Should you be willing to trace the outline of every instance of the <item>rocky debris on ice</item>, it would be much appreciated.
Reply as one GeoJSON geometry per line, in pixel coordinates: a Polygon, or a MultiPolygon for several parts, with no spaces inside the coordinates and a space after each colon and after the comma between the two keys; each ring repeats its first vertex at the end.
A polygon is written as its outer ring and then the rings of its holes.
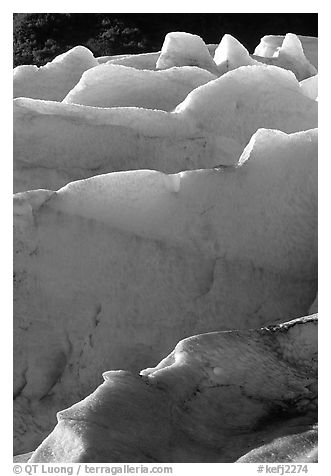
{"type": "Polygon", "coordinates": [[[280,67],[292,71],[299,81],[317,74],[317,70],[307,59],[304,54],[300,40],[295,34],[287,34],[284,39],[282,45],[277,52],[274,57],[270,58],[254,55],[251,56],[246,48],[236,39],[227,33],[223,37],[219,45],[215,51],[214,60],[217,65],[220,75],[239,67],[250,65],[260,66],[267,64],[280,67]]]}
{"type": "Polygon", "coordinates": [[[113,171],[146,168],[155,169],[168,173],[173,173],[184,170],[235,164],[253,134],[260,128],[274,128],[289,133],[317,127],[317,102],[306,96],[292,72],[273,66],[242,66],[191,91],[181,104],[172,112],[131,107],[102,108],[21,98],[14,100],[14,191],[21,191],[40,188],[57,189],[71,181],[113,171]]]}
{"type": "Polygon", "coordinates": [[[90,50],[82,46],[77,46],[60,55],[44,66],[38,67],[34,65],[25,65],[14,67],[14,97],[25,97],[48,100],[61,101],[76,84],[84,71],[98,65],[98,62],[90,50]]]}
{"type": "MultiPolygon", "coordinates": [[[[272,57],[277,56],[279,50],[282,46],[285,36],[279,35],[266,35],[261,39],[259,44],[254,51],[254,55],[271,58],[272,57]]],[[[318,38],[314,37],[307,36],[297,35],[302,45],[303,51],[305,56],[312,65],[318,70],[318,38]]]]}
{"type": "Polygon", "coordinates": [[[15,237],[14,333],[15,441],[16,453],[31,451],[44,438],[54,423],[55,412],[85,397],[99,382],[99,375],[105,370],[123,368],[136,371],[158,361],[171,350],[177,341],[189,335],[217,330],[250,328],[305,315],[317,294],[317,211],[317,130],[312,130],[288,135],[279,131],[259,130],[245,149],[237,167],[190,171],[169,175],[150,170],[117,172],[70,183],[59,191],[37,190],[15,195],[14,213],[15,237]]]}
{"type": "Polygon", "coordinates": [[[237,461],[264,462],[282,462],[312,462],[316,459],[317,387],[317,316],[315,315],[256,330],[207,333],[190,337],[178,343],[174,350],[154,368],[145,369],[138,375],[123,371],[108,371],[103,373],[104,383],[85,399],[57,414],[58,424],[31,457],[30,463],[88,462],[92,463],[137,462],[233,462],[237,461]],[[271,452],[277,448],[277,459],[271,452]],[[254,455],[251,448],[258,448],[254,455]]]}
{"type": "Polygon", "coordinates": [[[314,76],[306,79],[300,82],[300,86],[303,93],[304,94],[308,97],[314,100],[318,100],[318,75],[314,76]]]}
{"type": "Polygon", "coordinates": [[[197,67],[174,67],[161,71],[140,70],[127,66],[104,64],[90,69],[83,74],[80,80],[64,99],[63,103],[70,103],[101,107],[132,106],[142,108],[170,111],[185,99],[189,92],[198,87],[216,78],[216,77],[207,71],[197,67]]]}
{"type": "Polygon", "coordinates": [[[210,54],[209,49],[200,36],[184,32],[171,32],[166,35],[161,51],[161,52],[156,64],[156,69],[164,69],[176,66],[196,66],[209,71],[213,74],[218,75],[218,69],[210,54]]]}

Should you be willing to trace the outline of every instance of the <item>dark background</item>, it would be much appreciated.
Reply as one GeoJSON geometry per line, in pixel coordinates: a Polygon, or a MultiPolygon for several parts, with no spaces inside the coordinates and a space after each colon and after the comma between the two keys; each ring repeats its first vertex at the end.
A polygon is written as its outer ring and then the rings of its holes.
{"type": "Polygon", "coordinates": [[[224,34],[229,33],[235,37],[252,53],[262,37],[268,34],[283,35],[290,32],[300,35],[313,36],[318,36],[318,13],[247,13],[243,14],[237,13],[122,13],[14,13],[14,66],[22,64],[35,64],[39,66],[44,64],[60,54],[77,45],[87,46],[97,56],[131,53],[137,53],[157,51],[161,49],[165,35],[172,31],[183,31],[200,35],[206,44],[213,43],[218,44],[224,34]]]}

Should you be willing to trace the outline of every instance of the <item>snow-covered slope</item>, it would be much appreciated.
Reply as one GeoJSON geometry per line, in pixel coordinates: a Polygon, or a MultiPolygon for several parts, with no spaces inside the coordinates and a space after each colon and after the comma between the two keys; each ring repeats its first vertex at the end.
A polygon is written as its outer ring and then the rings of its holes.
{"type": "Polygon", "coordinates": [[[249,331],[219,332],[194,336],[180,342],[171,354],[156,367],[142,371],[140,376],[125,371],[112,371],[103,373],[104,383],[86,399],[58,413],[58,423],[54,430],[35,452],[30,462],[175,462],[234,462],[254,448],[261,446],[257,454],[249,453],[246,458],[252,462],[280,461],[291,462],[313,461],[317,443],[314,428],[317,418],[316,404],[317,390],[317,320],[315,315],[272,327],[249,331]],[[266,460],[262,457],[271,453],[272,458],[266,460]],[[271,451],[276,449],[279,460],[271,451]]]}
{"type": "Polygon", "coordinates": [[[99,376],[103,370],[123,368],[137,371],[168,353],[178,340],[189,335],[223,329],[241,329],[305,315],[316,296],[317,265],[316,214],[317,132],[313,130],[289,135],[278,131],[260,130],[252,139],[240,159],[240,166],[209,170],[188,171],[173,175],[147,170],[112,173],[71,183],[57,192],[38,190],[15,195],[15,375],[16,447],[20,452],[31,450],[49,430],[56,411],[84,397],[98,384],[99,376]]]}

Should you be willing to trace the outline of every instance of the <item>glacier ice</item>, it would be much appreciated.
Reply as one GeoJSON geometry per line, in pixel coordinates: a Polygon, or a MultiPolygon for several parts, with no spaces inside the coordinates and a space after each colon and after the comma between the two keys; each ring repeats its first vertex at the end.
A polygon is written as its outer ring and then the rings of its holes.
{"type": "Polygon", "coordinates": [[[152,53],[133,54],[127,55],[118,55],[101,57],[97,58],[99,64],[107,63],[105,64],[114,64],[126,66],[131,67],[138,69],[156,70],[156,63],[159,57],[160,52],[154,52],[152,53]]]}
{"type": "Polygon", "coordinates": [[[52,61],[41,67],[30,65],[17,66],[14,70],[14,97],[25,97],[48,100],[61,101],[79,80],[83,72],[99,64],[90,50],[82,46],[77,46],[58,56],[52,61]]]}
{"type": "Polygon", "coordinates": [[[250,55],[246,48],[235,38],[226,33],[223,37],[218,47],[215,51],[214,61],[217,65],[220,75],[239,67],[249,65],[261,66],[267,64],[280,67],[292,71],[299,81],[303,80],[316,74],[317,72],[316,68],[309,62],[304,54],[301,43],[297,35],[291,34],[287,34],[277,52],[271,58],[257,55],[250,55]]]}
{"type": "Polygon", "coordinates": [[[184,100],[171,112],[132,107],[121,107],[103,108],[21,98],[14,99],[14,191],[22,191],[37,188],[57,189],[70,181],[112,171],[145,168],[156,169],[170,174],[183,170],[235,164],[253,134],[261,127],[278,129],[288,133],[317,127],[317,102],[304,95],[299,83],[291,72],[272,66],[241,66],[191,91],[184,100]]]}
{"type": "MultiPolygon", "coordinates": [[[[267,458],[295,462],[316,462],[316,430],[315,317],[305,318],[265,329],[258,328],[317,312],[317,38],[292,35],[263,37],[253,56],[232,35],[224,35],[219,45],[206,45],[199,36],[175,31],[167,36],[161,51],[136,55],[119,55],[96,58],[85,47],[76,47],[41,68],[27,65],[14,69],[14,150],[14,192],[14,223],[14,424],[15,452],[34,450],[56,424],[55,413],[60,410],[58,425],[33,456],[31,461],[133,461],[258,462],[267,458]]],[[[19,461],[28,461],[29,453],[19,457],[19,461]]]]}
{"type": "Polygon", "coordinates": [[[277,67],[264,65],[258,66],[253,65],[237,68],[206,84],[192,91],[181,104],[173,111],[193,123],[198,127],[209,132],[234,139],[245,146],[251,137],[259,127],[274,128],[287,132],[292,132],[317,127],[317,105],[302,94],[299,83],[292,73],[277,67]]]}
{"type": "Polygon", "coordinates": [[[175,66],[197,66],[207,70],[214,74],[218,75],[218,69],[210,54],[209,49],[200,36],[184,32],[171,32],[166,35],[161,52],[156,64],[156,69],[163,69],[175,66]]]}
{"type": "Polygon", "coordinates": [[[46,435],[54,421],[55,412],[86,396],[97,384],[103,370],[124,368],[137,371],[166,355],[179,339],[189,335],[217,330],[253,327],[305,315],[316,295],[317,266],[316,211],[317,130],[312,130],[288,135],[279,131],[259,130],[245,149],[237,167],[188,171],[173,175],[150,170],[111,173],[73,182],[56,192],[39,190],[15,194],[15,295],[14,337],[15,341],[15,447],[19,452],[32,450],[46,435]]]}
{"type": "Polygon", "coordinates": [[[303,93],[308,97],[312,99],[317,100],[318,98],[318,75],[315,75],[300,82],[300,86],[303,93]]]}
{"type": "Polygon", "coordinates": [[[178,343],[173,352],[155,367],[144,370],[138,375],[122,371],[105,372],[103,384],[84,400],[58,413],[58,424],[35,452],[30,463],[89,462],[233,462],[237,460],[255,462],[276,461],[298,462],[298,458],[316,462],[316,432],[314,428],[317,418],[316,404],[317,364],[317,316],[310,316],[275,326],[250,331],[218,332],[193,336],[178,343]],[[249,450],[260,446],[253,456],[249,450]],[[282,417],[279,422],[274,416],[281,413],[282,417]]]}
{"type": "Polygon", "coordinates": [[[165,112],[134,108],[98,108],[69,104],[23,99],[17,99],[14,103],[14,191],[19,192],[33,189],[46,188],[56,190],[71,181],[113,171],[146,168],[155,169],[169,173],[183,170],[212,167],[220,163],[231,163],[241,155],[242,147],[236,141],[223,139],[200,132],[192,125],[181,120],[179,116],[170,115],[165,112]]]}
{"type": "MultiPolygon", "coordinates": [[[[260,41],[259,45],[255,49],[254,54],[262,57],[266,57],[270,58],[274,56],[277,56],[278,52],[281,47],[284,40],[285,36],[279,35],[265,35],[260,41]]],[[[303,50],[304,54],[310,63],[317,69],[318,67],[318,38],[309,36],[297,35],[302,45],[303,50]]]]}
{"type": "Polygon", "coordinates": [[[216,49],[214,55],[214,60],[218,68],[220,74],[223,74],[228,71],[232,70],[241,66],[253,65],[257,65],[259,63],[251,58],[247,49],[235,38],[229,34],[225,34],[222,39],[220,43],[216,49]]]}
{"type": "MultiPolygon", "coordinates": [[[[161,51],[157,51],[157,52],[134,54],[117,55],[109,56],[98,57],[96,58],[99,64],[115,64],[127,66],[139,69],[156,70],[156,64],[160,56],[161,51]]],[[[217,46],[217,44],[207,44],[207,49],[212,57],[217,46]]]]}
{"type": "Polygon", "coordinates": [[[195,67],[174,67],[164,70],[157,71],[141,70],[125,66],[105,64],[92,68],[85,72],[77,84],[64,99],[63,103],[70,103],[101,107],[132,106],[151,109],[170,111],[183,101],[190,91],[214,79],[214,75],[205,70],[195,67]]]}
{"type": "Polygon", "coordinates": [[[288,33],[285,37],[281,46],[277,53],[278,64],[285,68],[290,69],[294,72],[298,80],[300,81],[317,74],[317,70],[307,59],[304,53],[302,45],[299,38],[295,34],[288,33]]]}

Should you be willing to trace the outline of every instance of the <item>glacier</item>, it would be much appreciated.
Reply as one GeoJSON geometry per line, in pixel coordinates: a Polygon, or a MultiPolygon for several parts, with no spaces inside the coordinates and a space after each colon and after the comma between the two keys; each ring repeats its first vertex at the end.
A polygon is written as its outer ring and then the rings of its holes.
{"type": "Polygon", "coordinates": [[[219,44],[207,45],[200,36],[184,32],[167,33],[160,52],[95,57],[86,47],[77,46],[42,67],[25,65],[14,68],[14,451],[19,461],[47,462],[317,462],[317,285],[318,243],[317,236],[318,86],[317,39],[293,34],[266,35],[252,54],[238,40],[225,32],[219,44]]]}
{"type": "Polygon", "coordinates": [[[71,181],[114,171],[148,168],[170,173],[193,169],[235,164],[253,134],[261,127],[280,130],[289,133],[316,128],[318,123],[317,102],[306,95],[293,73],[274,66],[261,65],[239,67],[192,90],[180,104],[170,112],[139,107],[98,107],[26,98],[14,99],[14,192],[43,188],[55,190],[71,181]]]}
{"type": "Polygon", "coordinates": [[[314,422],[316,414],[317,321],[315,315],[276,326],[251,331],[219,332],[195,336],[181,341],[170,355],[153,368],[144,370],[138,375],[122,371],[104,372],[104,382],[86,399],[58,413],[58,422],[54,430],[43,442],[30,459],[30,463],[53,462],[156,462],[277,462],[281,461],[316,462],[317,437],[314,422]],[[284,422],[280,426],[274,415],[281,414],[284,422]],[[291,379],[291,389],[287,384],[291,379]]]}
{"type": "Polygon", "coordinates": [[[316,179],[317,171],[317,130],[287,134],[278,131],[259,130],[247,145],[236,167],[187,171],[169,175],[151,170],[126,171],[100,175],[71,183],[57,191],[35,190],[16,194],[14,204],[15,268],[15,384],[16,432],[19,451],[28,451],[47,432],[57,410],[81,398],[97,384],[103,369],[124,368],[137,371],[168,353],[178,340],[189,335],[225,329],[243,329],[306,315],[317,293],[316,179]]]}

